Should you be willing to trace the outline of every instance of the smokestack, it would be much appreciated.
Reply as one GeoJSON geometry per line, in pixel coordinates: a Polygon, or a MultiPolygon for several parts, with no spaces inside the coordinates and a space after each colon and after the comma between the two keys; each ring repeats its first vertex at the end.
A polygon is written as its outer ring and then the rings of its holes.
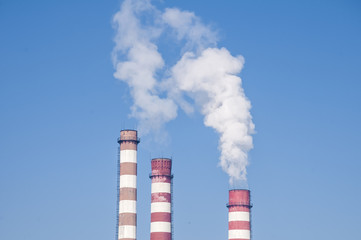
{"type": "Polygon", "coordinates": [[[119,197],[118,236],[118,240],[127,240],[136,239],[136,225],[137,219],[136,212],[137,190],[136,182],[137,174],[137,145],[139,142],[137,135],[137,131],[133,130],[122,130],[120,133],[120,138],[118,138],[118,142],[120,145],[120,152],[119,185],[119,197]]]}
{"type": "Polygon", "coordinates": [[[156,158],[151,160],[151,165],[152,171],[150,177],[152,181],[151,188],[151,215],[150,240],[172,240],[172,208],[171,204],[172,182],[173,175],[171,173],[172,160],[168,158],[156,158]]]}
{"type": "Polygon", "coordinates": [[[250,210],[252,206],[250,203],[250,191],[243,189],[234,189],[229,191],[229,203],[226,205],[229,210],[229,223],[228,240],[247,240],[251,239],[250,213],[250,210]]]}

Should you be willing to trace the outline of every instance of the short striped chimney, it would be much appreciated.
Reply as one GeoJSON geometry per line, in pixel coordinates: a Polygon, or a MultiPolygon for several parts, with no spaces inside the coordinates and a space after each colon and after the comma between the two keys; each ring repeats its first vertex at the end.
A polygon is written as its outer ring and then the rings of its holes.
{"type": "Polygon", "coordinates": [[[137,131],[133,130],[122,130],[120,133],[120,138],[117,140],[120,145],[119,184],[119,202],[118,231],[118,240],[131,240],[136,239],[136,232],[137,216],[136,212],[137,190],[137,145],[139,142],[137,135],[137,131]]]}
{"type": "Polygon", "coordinates": [[[150,177],[152,181],[151,188],[151,215],[150,240],[172,240],[172,224],[171,220],[172,208],[171,204],[172,182],[172,176],[171,172],[172,160],[168,158],[156,158],[151,160],[151,165],[152,171],[150,177]]]}
{"type": "Polygon", "coordinates": [[[243,189],[235,189],[229,191],[229,202],[227,206],[229,210],[229,223],[228,240],[247,240],[251,239],[250,211],[251,207],[250,200],[250,191],[243,189]]]}

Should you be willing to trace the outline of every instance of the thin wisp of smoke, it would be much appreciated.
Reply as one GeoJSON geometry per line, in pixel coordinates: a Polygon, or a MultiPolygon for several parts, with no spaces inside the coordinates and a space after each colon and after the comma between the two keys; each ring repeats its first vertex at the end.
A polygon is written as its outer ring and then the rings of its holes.
{"type": "Polygon", "coordinates": [[[141,132],[157,131],[166,123],[176,118],[179,107],[188,113],[193,111],[196,104],[204,116],[204,124],[216,130],[220,134],[219,147],[221,152],[220,161],[220,166],[230,177],[230,183],[246,182],[246,167],[248,163],[248,151],[253,148],[252,137],[254,126],[250,112],[251,104],[245,95],[242,86],[242,80],[238,75],[243,68],[244,60],[242,56],[232,56],[226,48],[216,48],[217,34],[210,27],[205,25],[194,13],[173,8],[169,8],[162,11],[154,7],[149,0],[124,0],[120,11],[116,13],[113,20],[116,31],[115,46],[112,56],[116,70],[114,77],[127,83],[134,101],[131,116],[139,120],[141,132]],[[166,35],[174,36],[174,44],[180,45],[179,58],[175,65],[170,66],[165,62],[157,45],[158,40],[166,35]],[[184,96],[191,98],[192,102],[186,101],[184,96]],[[143,21],[145,16],[147,17],[147,21],[143,21]],[[158,75],[163,72],[165,76],[158,75]]]}

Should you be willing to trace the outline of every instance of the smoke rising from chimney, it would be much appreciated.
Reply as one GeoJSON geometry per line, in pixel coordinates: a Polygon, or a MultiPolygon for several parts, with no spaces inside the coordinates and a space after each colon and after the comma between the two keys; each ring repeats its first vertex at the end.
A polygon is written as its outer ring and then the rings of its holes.
{"type": "Polygon", "coordinates": [[[159,87],[160,82],[156,78],[157,72],[164,67],[164,61],[156,46],[152,41],[160,37],[161,29],[155,22],[147,25],[142,24],[141,19],[141,14],[151,13],[155,18],[159,14],[150,3],[150,1],[142,0],[136,1],[126,0],[123,3],[120,11],[116,13],[113,19],[114,25],[116,29],[116,35],[114,40],[116,44],[112,53],[113,63],[116,69],[114,77],[126,82],[129,86],[134,102],[131,111],[131,115],[140,121],[139,131],[144,134],[151,130],[158,130],[165,123],[177,117],[177,107],[173,100],[169,98],[161,98],[162,91],[159,87]]]}
{"type": "Polygon", "coordinates": [[[112,55],[116,71],[114,77],[125,82],[129,85],[134,102],[132,108],[131,116],[139,120],[141,132],[158,131],[166,123],[176,118],[179,107],[187,113],[191,113],[197,107],[204,116],[204,124],[216,130],[220,134],[219,147],[221,152],[220,161],[220,166],[230,177],[230,185],[246,181],[246,167],[248,163],[248,151],[253,148],[252,138],[251,134],[254,133],[254,126],[250,112],[251,105],[244,93],[241,77],[237,76],[243,67],[244,61],[243,56],[232,56],[226,48],[216,48],[217,36],[216,32],[204,24],[194,13],[173,8],[168,8],[162,11],[153,6],[149,0],[124,0],[120,11],[116,13],[113,20],[116,31],[115,46],[112,55]],[[157,45],[162,38],[173,38],[174,45],[180,48],[179,60],[172,66],[166,64],[157,45]],[[184,96],[192,101],[187,101],[184,96]]]}

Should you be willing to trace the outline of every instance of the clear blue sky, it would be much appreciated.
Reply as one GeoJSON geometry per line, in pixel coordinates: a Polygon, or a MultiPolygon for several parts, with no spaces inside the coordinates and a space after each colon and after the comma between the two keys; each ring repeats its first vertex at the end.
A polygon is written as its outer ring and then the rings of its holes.
{"type": "MultiPolygon", "coordinates": [[[[252,103],[252,113],[257,132],[254,136],[254,148],[250,153],[248,176],[253,205],[252,223],[254,240],[273,239],[281,240],[322,239],[335,240],[344,239],[361,240],[361,147],[361,3],[355,0],[335,1],[249,1],[220,1],[163,0],[154,2],[159,8],[174,7],[195,12],[206,23],[212,24],[220,33],[219,47],[225,46],[235,55],[242,54],[247,62],[241,75],[246,93],[252,103]]],[[[115,239],[117,138],[121,129],[137,127],[136,120],[128,118],[132,102],[127,85],[114,79],[110,54],[114,45],[111,18],[119,9],[121,1],[80,0],[46,1],[0,0],[0,239],[8,240],[26,239],[35,240],[115,239]]],[[[188,116],[181,112],[179,117],[165,126],[169,136],[166,144],[156,145],[149,135],[143,138],[138,150],[138,240],[149,239],[150,211],[150,158],[155,157],[173,157],[174,175],[175,240],[205,239],[212,240],[227,239],[227,219],[228,177],[217,165],[219,156],[217,135],[212,129],[204,127],[201,115],[188,116]]]]}

